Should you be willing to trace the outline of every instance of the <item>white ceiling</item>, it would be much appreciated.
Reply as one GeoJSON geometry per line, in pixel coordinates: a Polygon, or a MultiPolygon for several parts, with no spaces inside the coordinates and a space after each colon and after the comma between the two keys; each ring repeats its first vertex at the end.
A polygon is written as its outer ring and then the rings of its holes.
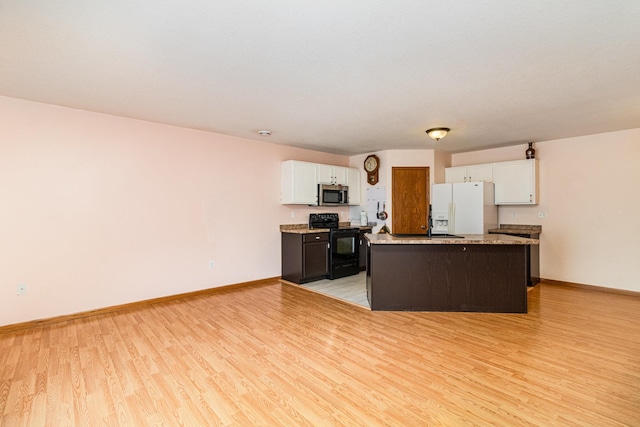
{"type": "Polygon", "coordinates": [[[349,0],[345,1],[245,0],[114,0],[108,1],[86,0],[0,0],[0,95],[254,139],[264,140],[256,131],[270,129],[269,142],[349,155],[388,149],[433,148],[453,152],[547,140],[640,127],[640,0],[435,1],[429,0],[349,0]],[[426,128],[448,126],[453,131],[437,144],[425,135],[426,128]]]}

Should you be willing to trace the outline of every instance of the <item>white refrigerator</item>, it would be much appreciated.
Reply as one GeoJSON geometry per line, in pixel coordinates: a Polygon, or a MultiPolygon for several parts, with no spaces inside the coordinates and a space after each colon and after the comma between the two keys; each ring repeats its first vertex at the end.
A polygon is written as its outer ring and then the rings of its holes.
{"type": "Polygon", "coordinates": [[[494,203],[494,184],[489,182],[468,182],[464,183],[433,184],[431,194],[432,224],[432,234],[487,234],[489,228],[497,228],[498,216],[498,208],[494,203]]]}

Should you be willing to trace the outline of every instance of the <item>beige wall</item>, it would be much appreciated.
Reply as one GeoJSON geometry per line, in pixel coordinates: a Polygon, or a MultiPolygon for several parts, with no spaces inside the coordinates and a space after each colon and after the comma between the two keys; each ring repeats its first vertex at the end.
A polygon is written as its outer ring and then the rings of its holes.
{"type": "MultiPolygon", "coordinates": [[[[280,223],[307,223],[309,213],[323,209],[279,204],[281,160],[294,159],[347,166],[350,158],[204,132],[0,97],[0,260],[0,325],[52,317],[136,301],[280,275],[280,223]],[[28,284],[28,294],[17,297],[17,285],[28,284]],[[209,260],[214,260],[214,269],[208,269],[209,260]]],[[[341,219],[348,219],[348,208],[340,208],[341,219]]]]}
{"type": "MultiPolygon", "coordinates": [[[[499,210],[499,221],[503,223],[526,224],[541,224],[543,228],[541,239],[541,276],[545,278],[640,292],[637,263],[640,256],[640,151],[640,129],[623,131],[535,143],[536,156],[539,160],[540,203],[536,206],[519,207],[501,206],[499,210]],[[545,219],[538,218],[539,211],[545,214],[545,219]]],[[[526,145],[457,154],[452,155],[452,166],[520,159],[524,158],[526,145]]]]}

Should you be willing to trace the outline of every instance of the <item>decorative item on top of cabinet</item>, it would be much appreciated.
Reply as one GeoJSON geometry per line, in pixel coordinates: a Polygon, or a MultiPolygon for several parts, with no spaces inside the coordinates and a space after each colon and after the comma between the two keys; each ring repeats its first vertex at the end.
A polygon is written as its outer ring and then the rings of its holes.
{"type": "Polygon", "coordinates": [[[533,147],[533,142],[528,142],[528,147],[525,153],[526,155],[526,159],[534,159],[536,150],[533,147]]]}
{"type": "Polygon", "coordinates": [[[367,173],[367,182],[371,185],[377,184],[379,179],[378,174],[380,163],[378,156],[374,155],[369,155],[364,162],[364,168],[367,173]]]}

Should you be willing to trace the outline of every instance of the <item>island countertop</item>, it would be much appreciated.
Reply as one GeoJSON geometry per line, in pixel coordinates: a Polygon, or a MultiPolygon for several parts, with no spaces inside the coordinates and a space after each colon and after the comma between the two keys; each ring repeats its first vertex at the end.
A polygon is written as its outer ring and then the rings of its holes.
{"type": "Polygon", "coordinates": [[[476,245],[539,245],[539,239],[533,239],[501,234],[488,234],[460,235],[460,238],[452,237],[430,237],[419,235],[408,235],[402,236],[390,234],[365,234],[365,238],[373,245],[384,244],[402,244],[431,245],[435,244],[476,245]]]}

